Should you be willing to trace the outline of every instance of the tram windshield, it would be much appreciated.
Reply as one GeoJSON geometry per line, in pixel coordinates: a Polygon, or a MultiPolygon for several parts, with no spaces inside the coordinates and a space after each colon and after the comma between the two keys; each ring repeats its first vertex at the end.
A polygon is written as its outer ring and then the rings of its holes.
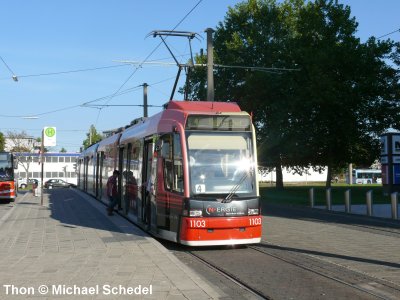
{"type": "Polygon", "coordinates": [[[188,145],[189,157],[191,194],[195,195],[206,194],[215,194],[245,196],[249,196],[255,194],[255,164],[253,154],[253,150],[251,132],[239,132],[235,133],[217,132],[206,133],[202,132],[193,132],[188,137],[188,145]]]}
{"type": "Polygon", "coordinates": [[[13,169],[12,158],[10,154],[8,153],[0,153],[0,181],[9,181],[14,179],[13,169]]]}

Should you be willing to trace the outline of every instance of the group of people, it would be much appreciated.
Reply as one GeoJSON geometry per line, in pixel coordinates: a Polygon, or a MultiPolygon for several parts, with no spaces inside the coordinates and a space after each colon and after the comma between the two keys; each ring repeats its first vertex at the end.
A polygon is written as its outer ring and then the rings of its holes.
{"type": "MultiPolygon", "coordinates": [[[[115,206],[118,204],[118,195],[119,197],[118,188],[118,180],[120,173],[118,170],[114,170],[112,175],[108,178],[106,186],[107,190],[107,195],[109,199],[109,204],[107,208],[108,215],[112,217],[115,206]]],[[[124,176],[128,177],[127,178],[127,182],[135,186],[134,191],[134,195],[132,196],[136,199],[138,196],[138,187],[137,182],[135,177],[134,177],[132,172],[129,172],[125,173],[124,171],[124,176]]],[[[150,179],[147,183],[143,183],[146,187],[148,192],[152,191],[153,187],[150,179]]]]}

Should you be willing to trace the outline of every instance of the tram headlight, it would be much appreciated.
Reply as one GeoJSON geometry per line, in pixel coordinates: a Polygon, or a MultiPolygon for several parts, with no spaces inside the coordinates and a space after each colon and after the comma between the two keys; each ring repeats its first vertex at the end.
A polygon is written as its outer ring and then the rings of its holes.
{"type": "Polygon", "coordinates": [[[202,217],[202,210],[195,209],[191,209],[190,212],[189,216],[192,217],[202,217]]]}
{"type": "Polygon", "coordinates": [[[259,209],[257,208],[248,208],[248,215],[259,215],[259,209]]]}

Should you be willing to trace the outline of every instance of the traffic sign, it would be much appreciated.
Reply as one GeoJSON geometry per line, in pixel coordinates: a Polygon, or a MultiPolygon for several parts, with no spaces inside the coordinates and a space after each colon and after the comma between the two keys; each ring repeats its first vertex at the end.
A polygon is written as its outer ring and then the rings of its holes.
{"type": "Polygon", "coordinates": [[[44,127],[43,132],[43,143],[44,147],[51,147],[56,146],[56,127],[44,127]]]}

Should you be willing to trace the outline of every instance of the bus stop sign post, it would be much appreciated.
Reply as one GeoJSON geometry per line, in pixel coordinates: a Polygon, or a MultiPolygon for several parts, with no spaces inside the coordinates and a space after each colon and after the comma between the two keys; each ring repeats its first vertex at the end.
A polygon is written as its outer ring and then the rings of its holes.
{"type": "Polygon", "coordinates": [[[56,146],[56,127],[44,127],[42,131],[41,155],[41,164],[42,162],[41,169],[41,204],[43,207],[43,194],[44,174],[44,147],[52,147],[56,146]]]}

